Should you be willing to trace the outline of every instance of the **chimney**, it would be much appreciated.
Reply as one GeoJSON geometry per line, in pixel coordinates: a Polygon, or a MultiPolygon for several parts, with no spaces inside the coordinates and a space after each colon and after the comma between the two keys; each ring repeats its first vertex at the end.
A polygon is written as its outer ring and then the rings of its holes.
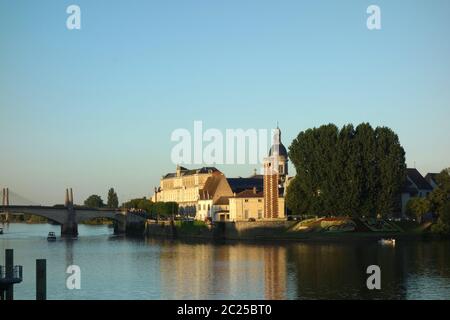
{"type": "Polygon", "coordinates": [[[9,206],[9,188],[6,188],[6,205],[9,206]]]}
{"type": "Polygon", "coordinates": [[[257,174],[257,169],[255,167],[254,172],[254,176],[258,175],[257,174]]]}
{"type": "Polygon", "coordinates": [[[2,205],[5,206],[6,202],[6,190],[4,187],[2,190],[2,205]]]}
{"type": "Polygon", "coordinates": [[[253,187],[253,193],[256,194],[257,194],[257,190],[256,187],[253,187]]]}

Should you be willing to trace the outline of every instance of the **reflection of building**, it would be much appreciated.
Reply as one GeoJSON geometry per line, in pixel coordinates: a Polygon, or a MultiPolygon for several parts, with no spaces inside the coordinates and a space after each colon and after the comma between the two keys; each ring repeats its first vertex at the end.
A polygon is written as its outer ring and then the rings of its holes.
{"type": "Polygon", "coordinates": [[[264,269],[265,295],[265,299],[272,300],[281,300],[286,299],[287,277],[287,268],[286,261],[287,257],[286,252],[286,248],[281,246],[276,246],[272,247],[268,247],[264,249],[264,269]]]}

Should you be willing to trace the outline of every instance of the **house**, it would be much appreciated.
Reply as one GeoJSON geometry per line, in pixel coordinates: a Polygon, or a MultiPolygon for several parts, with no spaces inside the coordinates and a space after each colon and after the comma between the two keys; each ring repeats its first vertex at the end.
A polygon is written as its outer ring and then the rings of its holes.
{"type": "Polygon", "coordinates": [[[438,173],[428,173],[425,177],[425,178],[432,188],[435,189],[438,185],[436,178],[438,175],[438,173]]]}
{"type": "Polygon", "coordinates": [[[413,197],[425,197],[432,192],[433,188],[427,181],[420,173],[417,169],[413,168],[407,168],[407,178],[402,188],[401,199],[401,213],[404,214],[406,213],[407,204],[409,200],[413,197]]]}

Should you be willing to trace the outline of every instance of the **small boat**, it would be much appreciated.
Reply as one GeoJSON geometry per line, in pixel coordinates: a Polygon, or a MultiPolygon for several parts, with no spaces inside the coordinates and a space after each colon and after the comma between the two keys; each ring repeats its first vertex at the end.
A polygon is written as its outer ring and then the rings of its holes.
{"type": "Polygon", "coordinates": [[[382,239],[377,242],[382,245],[386,245],[395,246],[396,242],[396,240],[394,239],[382,239]]]}
{"type": "Polygon", "coordinates": [[[49,232],[48,235],[47,240],[50,241],[56,241],[56,236],[54,232],[49,232]]]}

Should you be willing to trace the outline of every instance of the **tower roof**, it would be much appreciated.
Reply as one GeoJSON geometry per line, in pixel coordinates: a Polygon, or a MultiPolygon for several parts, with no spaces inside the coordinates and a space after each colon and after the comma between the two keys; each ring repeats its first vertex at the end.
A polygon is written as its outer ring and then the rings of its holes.
{"type": "Polygon", "coordinates": [[[276,155],[283,156],[287,158],[288,158],[288,154],[286,149],[284,145],[282,144],[281,139],[281,130],[277,127],[274,132],[273,142],[272,147],[271,147],[269,152],[269,156],[276,155]]]}

